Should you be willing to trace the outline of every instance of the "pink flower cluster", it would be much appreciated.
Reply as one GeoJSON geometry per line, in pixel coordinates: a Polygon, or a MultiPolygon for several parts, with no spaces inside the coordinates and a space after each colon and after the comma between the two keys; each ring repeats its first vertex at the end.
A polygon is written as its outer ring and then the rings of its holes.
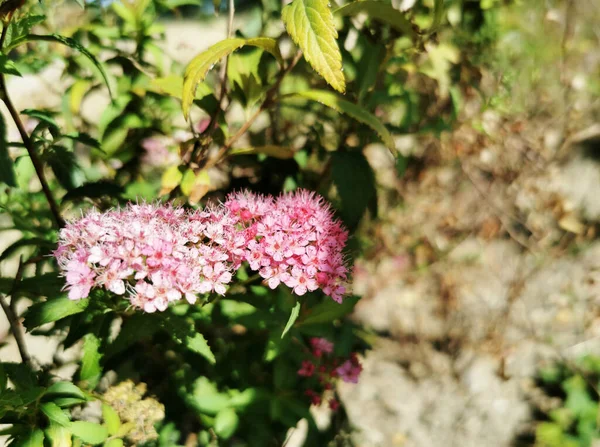
{"type": "MultiPolygon", "coordinates": [[[[301,367],[297,372],[298,375],[307,378],[317,378],[315,388],[319,388],[325,390],[331,390],[335,382],[338,378],[347,383],[357,383],[362,370],[362,366],[356,354],[352,353],[348,359],[342,359],[332,356],[333,350],[333,343],[326,339],[322,338],[310,338],[310,346],[311,344],[310,354],[311,358],[303,361],[301,367]]],[[[311,402],[316,405],[320,405],[321,401],[320,393],[313,389],[309,388],[305,394],[311,398],[311,402]]],[[[329,403],[330,408],[334,410],[339,406],[338,402],[333,398],[329,403]]]]}
{"type": "Polygon", "coordinates": [[[223,205],[188,212],[168,205],[131,204],[124,208],[103,213],[93,211],[62,229],[55,256],[65,276],[70,298],[75,300],[87,297],[93,287],[100,287],[119,295],[125,295],[133,305],[147,312],[164,311],[170,302],[182,299],[194,304],[198,295],[213,292],[223,295],[235,272],[245,261],[265,279],[272,289],[282,282],[299,295],[320,288],[335,300],[341,303],[347,273],[341,254],[348,234],[334,218],[321,198],[304,190],[274,199],[245,192],[231,195],[223,205]]]}
{"type": "Polygon", "coordinates": [[[329,207],[321,197],[307,191],[300,191],[293,194],[285,194],[276,199],[261,197],[246,193],[240,193],[230,196],[224,205],[235,218],[237,222],[246,229],[248,242],[245,257],[252,270],[258,271],[272,289],[282,283],[291,288],[295,294],[302,296],[308,291],[314,291],[320,288],[337,302],[341,302],[346,289],[343,285],[347,274],[342,253],[348,234],[339,221],[335,220],[329,207]]]}

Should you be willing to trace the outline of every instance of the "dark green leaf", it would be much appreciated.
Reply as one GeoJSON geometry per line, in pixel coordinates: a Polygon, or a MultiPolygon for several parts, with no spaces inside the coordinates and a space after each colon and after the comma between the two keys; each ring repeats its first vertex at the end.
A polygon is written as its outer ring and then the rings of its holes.
{"type": "Polygon", "coordinates": [[[21,111],[21,113],[30,117],[38,120],[41,122],[45,123],[50,127],[57,129],[59,129],[58,123],[55,120],[53,116],[54,114],[50,112],[42,110],[32,109],[25,109],[21,111]]]}
{"type": "Polygon", "coordinates": [[[72,422],[70,427],[73,434],[79,438],[83,441],[90,444],[95,445],[103,443],[108,437],[108,432],[107,428],[101,425],[89,422],[83,421],[75,421],[77,422],[72,422]]]}
{"type": "Polygon", "coordinates": [[[54,422],[62,426],[67,427],[70,425],[70,418],[59,406],[52,402],[45,402],[40,407],[41,411],[46,415],[51,422],[54,422]]]}
{"type": "Polygon", "coordinates": [[[80,179],[82,177],[80,168],[78,164],[74,153],[61,145],[54,145],[44,151],[43,160],[52,170],[56,178],[64,189],[71,190],[77,187],[80,179]]]}
{"type": "Polygon", "coordinates": [[[160,322],[161,316],[156,314],[136,314],[124,320],[119,333],[115,340],[108,346],[105,352],[107,358],[111,357],[125,350],[138,341],[142,341],[150,337],[161,329],[160,322]]]}
{"type": "Polygon", "coordinates": [[[89,134],[81,132],[76,133],[64,134],[63,137],[79,142],[87,146],[100,150],[102,150],[100,142],[96,139],[90,136],[89,134]]]}
{"type": "Polygon", "coordinates": [[[35,429],[29,434],[24,437],[20,438],[14,445],[14,447],[43,447],[44,443],[44,432],[40,429],[35,429]]]}
{"type": "Polygon", "coordinates": [[[17,391],[30,389],[37,386],[38,381],[35,373],[31,369],[30,367],[22,363],[13,363],[7,362],[3,364],[5,372],[17,391]]]}
{"type": "Polygon", "coordinates": [[[78,42],[73,39],[56,34],[44,35],[28,34],[18,38],[10,43],[6,49],[7,52],[24,43],[31,41],[43,41],[59,43],[73,49],[78,51],[91,61],[94,66],[98,69],[108,89],[109,93],[112,98],[112,93],[106,73],[104,69],[96,57],[78,42]]]}
{"type": "Polygon", "coordinates": [[[301,301],[297,301],[290,314],[290,316],[285,327],[281,336],[282,340],[285,335],[292,327],[299,315],[301,305],[300,302],[301,301]]]}
{"type": "Polygon", "coordinates": [[[341,201],[341,214],[345,223],[352,229],[356,227],[370,203],[376,196],[375,177],[371,167],[362,153],[354,152],[335,152],[332,156],[332,178],[341,201]]]}
{"type": "Polygon", "coordinates": [[[65,194],[62,199],[63,202],[68,201],[72,201],[84,198],[99,198],[104,196],[115,197],[119,197],[124,191],[122,187],[109,181],[102,180],[94,183],[87,183],[76,188],[72,189],[65,194]]]}
{"type": "Polygon", "coordinates": [[[2,363],[0,363],[0,393],[4,391],[6,389],[8,378],[8,376],[6,372],[2,363]]]}
{"type": "Polygon", "coordinates": [[[6,139],[6,127],[3,115],[0,113],[0,182],[7,184],[9,186],[13,187],[17,186],[13,164],[13,161],[10,157],[8,151],[8,147],[6,139]]]}
{"type": "Polygon", "coordinates": [[[329,298],[312,308],[306,317],[301,319],[299,323],[300,326],[307,325],[327,323],[331,323],[333,321],[341,318],[351,313],[359,298],[357,297],[346,297],[341,304],[338,303],[329,298]]]}
{"type": "Polygon", "coordinates": [[[89,303],[89,299],[73,301],[64,296],[56,298],[49,298],[47,301],[35,304],[29,308],[25,315],[24,325],[30,330],[41,325],[59,320],[68,316],[83,312],[87,307],[89,303]]]}
{"type": "Polygon", "coordinates": [[[1,73],[18,76],[22,76],[20,72],[18,70],[14,62],[15,61],[10,60],[7,56],[0,54],[0,73],[1,73]]]}
{"type": "Polygon", "coordinates": [[[186,337],[184,344],[188,349],[201,355],[207,359],[210,363],[214,364],[216,361],[215,357],[210,348],[206,340],[202,334],[197,333],[193,335],[186,337]]]}
{"type": "Polygon", "coordinates": [[[90,390],[93,390],[96,386],[101,378],[102,370],[100,363],[102,356],[99,351],[100,347],[100,340],[93,334],[87,334],[84,338],[83,352],[82,365],[79,374],[79,380],[82,382],[81,386],[90,390]]]}

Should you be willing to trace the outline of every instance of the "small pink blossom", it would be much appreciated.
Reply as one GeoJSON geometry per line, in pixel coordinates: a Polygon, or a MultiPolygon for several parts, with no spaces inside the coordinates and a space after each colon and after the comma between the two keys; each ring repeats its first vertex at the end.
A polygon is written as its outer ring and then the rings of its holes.
{"type": "Polygon", "coordinates": [[[344,382],[358,384],[358,379],[362,371],[362,367],[357,358],[355,356],[348,360],[347,360],[340,366],[335,370],[337,374],[344,382]]]}
{"type": "Polygon", "coordinates": [[[334,347],[333,343],[328,340],[324,338],[311,338],[310,343],[313,350],[313,354],[317,357],[321,357],[323,353],[329,354],[333,352],[333,347],[334,347]]]}

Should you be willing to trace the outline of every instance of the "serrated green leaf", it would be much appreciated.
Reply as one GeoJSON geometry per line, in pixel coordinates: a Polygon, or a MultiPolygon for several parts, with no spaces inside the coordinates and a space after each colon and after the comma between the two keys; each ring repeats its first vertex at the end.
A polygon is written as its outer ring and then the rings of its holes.
{"type": "Polygon", "coordinates": [[[217,43],[195,57],[188,65],[185,72],[183,84],[182,101],[182,106],[184,117],[189,120],[189,113],[191,105],[196,94],[196,88],[199,82],[203,81],[208,71],[218,62],[224,57],[228,55],[232,52],[244,46],[253,46],[258,47],[274,55],[282,65],[282,58],[276,40],[271,38],[260,37],[251,39],[235,38],[230,38],[217,43]]]}
{"type": "Polygon", "coordinates": [[[64,427],[68,427],[71,423],[69,417],[59,406],[52,402],[45,402],[40,407],[41,411],[48,417],[49,421],[53,422],[60,425],[64,427]]]}
{"type": "Polygon", "coordinates": [[[367,0],[363,1],[354,1],[334,10],[334,14],[338,14],[344,16],[356,15],[360,13],[366,13],[368,17],[385,23],[414,40],[416,36],[411,23],[406,17],[404,13],[394,8],[390,3],[386,3],[382,1],[376,1],[367,0]]]}
{"type": "Polygon", "coordinates": [[[282,11],[282,18],[289,34],[303,52],[305,58],[309,63],[333,88],[341,93],[345,93],[345,80],[342,68],[342,57],[337,41],[338,34],[335,27],[333,15],[328,4],[328,0],[295,0],[290,4],[284,7],[282,11]]]}
{"type": "Polygon", "coordinates": [[[351,313],[359,298],[357,297],[346,297],[341,304],[336,302],[331,299],[327,299],[311,309],[310,310],[306,317],[302,318],[299,322],[299,326],[328,323],[341,318],[351,313]]]}
{"type": "Polygon", "coordinates": [[[80,386],[92,390],[95,388],[101,378],[102,370],[100,363],[102,356],[99,351],[100,347],[100,340],[93,334],[87,334],[84,338],[83,353],[82,364],[79,374],[80,386]]]}
{"type": "Polygon", "coordinates": [[[98,424],[84,421],[75,421],[77,422],[72,422],[70,426],[72,433],[83,441],[90,444],[95,445],[103,443],[107,439],[108,435],[108,431],[106,427],[98,424]]]}
{"type": "Polygon", "coordinates": [[[80,52],[83,55],[96,67],[103,79],[106,85],[110,95],[112,98],[112,92],[106,72],[96,57],[78,42],[71,38],[70,38],[56,34],[43,35],[27,34],[12,41],[6,48],[7,53],[21,44],[33,41],[43,41],[59,43],[80,52]]]}
{"type": "Polygon", "coordinates": [[[6,372],[2,363],[0,363],[0,393],[4,391],[6,389],[8,378],[8,376],[6,372]]]}
{"type": "Polygon", "coordinates": [[[208,360],[211,364],[215,364],[216,360],[214,355],[208,343],[202,334],[197,333],[192,336],[188,336],[185,341],[185,346],[192,351],[197,353],[201,355],[208,360]]]}
{"type": "Polygon", "coordinates": [[[103,419],[108,431],[109,436],[115,435],[119,430],[121,426],[121,421],[119,416],[115,409],[109,405],[103,403],[102,407],[102,411],[103,419]]]}
{"type": "Polygon", "coordinates": [[[299,301],[297,301],[290,314],[290,316],[284,329],[281,335],[281,338],[283,338],[287,332],[291,329],[299,315],[301,305],[299,301]]]}
{"type": "Polygon", "coordinates": [[[68,316],[83,312],[87,307],[89,303],[87,299],[75,301],[64,297],[51,298],[44,302],[34,304],[28,310],[25,315],[24,324],[27,329],[30,330],[41,325],[59,320],[68,316]]]}
{"type": "Polygon", "coordinates": [[[282,159],[288,159],[293,158],[295,153],[290,147],[271,145],[266,145],[264,146],[260,146],[241,148],[235,148],[229,151],[229,155],[239,155],[258,154],[262,154],[270,156],[275,158],[282,159]]]}
{"type": "Polygon", "coordinates": [[[215,432],[220,438],[225,439],[229,439],[235,432],[239,423],[239,418],[236,412],[231,408],[227,408],[222,410],[216,415],[214,424],[214,428],[215,432]]]}
{"type": "Polygon", "coordinates": [[[0,113],[0,182],[7,184],[9,186],[13,187],[17,186],[13,163],[13,160],[9,157],[8,147],[6,139],[6,126],[4,116],[0,113]]]}
{"type": "Polygon", "coordinates": [[[83,400],[87,400],[85,393],[78,387],[71,382],[67,382],[61,381],[62,382],[57,382],[48,387],[45,392],[45,396],[52,397],[58,396],[75,398],[83,400]]]}
{"type": "Polygon", "coordinates": [[[393,139],[387,128],[383,125],[379,119],[362,107],[340,98],[335,94],[327,91],[319,90],[308,90],[287,95],[283,98],[303,98],[316,101],[336,111],[347,115],[355,120],[367,125],[377,133],[387,147],[395,153],[395,144],[393,139]]]}

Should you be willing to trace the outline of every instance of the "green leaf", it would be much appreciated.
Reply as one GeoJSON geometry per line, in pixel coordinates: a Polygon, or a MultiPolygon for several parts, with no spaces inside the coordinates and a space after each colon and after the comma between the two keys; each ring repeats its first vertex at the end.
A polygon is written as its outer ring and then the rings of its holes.
{"type": "Polygon", "coordinates": [[[341,93],[345,93],[345,79],[343,74],[341,53],[337,41],[338,34],[335,27],[333,15],[328,4],[328,0],[295,0],[290,4],[284,7],[282,11],[282,18],[289,34],[303,52],[305,58],[310,64],[333,88],[341,93]]]}
{"type": "Polygon", "coordinates": [[[67,190],[71,190],[77,187],[81,177],[81,169],[78,164],[74,153],[61,145],[54,145],[44,151],[42,159],[52,170],[56,178],[62,187],[67,190]]]}
{"type": "Polygon", "coordinates": [[[115,435],[119,430],[121,426],[120,418],[118,414],[114,408],[106,404],[102,404],[102,413],[105,425],[106,425],[109,435],[115,435]]]}
{"type": "Polygon", "coordinates": [[[7,53],[21,44],[33,41],[43,41],[59,43],[77,51],[84,55],[98,70],[104,81],[108,89],[110,95],[112,98],[112,93],[106,72],[96,57],[78,42],[73,39],[56,34],[42,35],[28,34],[18,38],[10,43],[5,50],[7,53]]]}
{"type": "Polygon", "coordinates": [[[207,359],[211,364],[215,364],[216,360],[214,355],[211,349],[203,335],[199,333],[197,333],[192,336],[186,337],[184,344],[188,349],[201,355],[207,359]]]}
{"type": "Polygon", "coordinates": [[[189,119],[189,113],[191,105],[196,94],[196,88],[199,82],[203,81],[208,71],[218,62],[224,57],[236,50],[244,46],[253,46],[258,47],[274,55],[282,65],[282,58],[276,40],[269,38],[260,37],[251,39],[235,38],[230,38],[217,43],[195,57],[189,64],[186,69],[183,82],[182,103],[183,114],[186,119],[189,119]]]}
{"type": "Polygon", "coordinates": [[[299,315],[301,305],[299,301],[297,301],[290,314],[290,316],[284,329],[282,335],[281,333],[281,337],[282,339],[285,335],[292,327],[299,315]]]}
{"type": "Polygon", "coordinates": [[[184,397],[188,403],[200,412],[205,414],[214,415],[230,405],[230,398],[225,394],[219,392],[215,384],[206,377],[200,377],[195,380],[192,393],[186,393],[184,397]]]}
{"type": "Polygon", "coordinates": [[[5,362],[3,365],[5,372],[17,391],[27,390],[37,386],[38,382],[37,376],[27,364],[19,363],[5,362]]]}
{"type": "Polygon", "coordinates": [[[40,429],[36,429],[24,437],[19,439],[17,442],[11,445],[13,447],[43,447],[44,443],[44,432],[40,429]]]}
{"type": "Polygon", "coordinates": [[[100,150],[102,150],[100,142],[96,139],[92,137],[88,134],[83,132],[77,132],[61,135],[65,138],[71,139],[71,140],[79,142],[87,146],[100,150]]]}
{"type": "Polygon", "coordinates": [[[121,439],[111,439],[104,444],[104,447],[123,447],[124,445],[124,441],[121,439]]]}
{"type": "Polygon", "coordinates": [[[346,297],[341,304],[336,302],[329,298],[309,310],[311,311],[303,318],[299,321],[299,326],[308,325],[328,323],[341,318],[351,313],[359,298],[357,297],[346,297]]]}
{"type": "Polygon", "coordinates": [[[225,439],[229,439],[233,434],[237,428],[239,422],[239,418],[236,413],[232,408],[227,408],[220,411],[216,416],[214,424],[214,428],[215,432],[220,438],[225,439]]]}
{"type": "Polygon", "coordinates": [[[89,422],[83,421],[75,421],[77,422],[72,422],[70,427],[73,434],[79,438],[84,442],[94,445],[102,443],[107,439],[108,435],[108,431],[106,427],[101,425],[89,422]]]}
{"type": "Polygon", "coordinates": [[[73,301],[64,296],[63,297],[51,298],[44,302],[33,304],[28,310],[25,315],[24,324],[27,329],[30,330],[41,325],[59,320],[68,316],[83,312],[87,307],[89,303],[88,299],[73,301]]]}
{"type": "Polygon", "coordinates": [[[47,18],[43,15],[33,15],[25,14],[21,19],[15,20],[13,19],[10,23],[7,30],[5,42],[5,47],[15,40],[29,33],[32,27],[44,21],[47,18]]]}
{"type": "Polygon", "coordinates": [[[124,191],[122,187],[112,182],[104,180],[96,182],[84,184],[67,192],[62,198],[62,202],[80,200],[84,198],[99,198],[104,196],[113,197],[119,197],[124,191]]]}
{"type": "Polygon", "coordinates": [[[287,98],[303,98],[316,101],[340,113],[345,114],[354,119],[368,126],[378,134],[384,143],[390,150],[395,151],[395,144],[391,135],[385,126],[373,115],[362,107],[340,98],[331,92],[319,90],[309,90],[284,96],[287,98]]]}
{"type": "Polygon", "coordinates": [[[115,340],[108,346],[105,352],[107,359],[125,350],[138,341],[142,341],[150,337],[161,329],[159,320],[161,316],[156,314],[136,314],[124,320],[119,333],[115,340]]]}
{"type": "MultiPolygon", "coordinates": [[[[150,83],[149,90],[159,94],[167,95],[179,99],[181,99],[183,95],[183,77],[175,74],[171,74],[165,77],[152,79],[150,83]]],[[[195,97],[196,100],[200,100],[208,96],[213,94],[212,88],[205,83],[199,83],[196,88],[195,97]]]]}
{"type": "Polygon", "coordinates": [[[71,447],[72,443],[72,436],[70,430],[60,425],[51,422],[49,426],[45,431],[47,437],[51,442],[51,447],[71,447]]]}
{"type": "Polygon", "coordinates": [[[84,383],[79,385],[90,390],[94,389],[100,380],[102,373],[102,369],[100,363],[102,356],[99,352],[100,344],[100,340],[93,334],[87,334],[84,338],[83,352],[82,365],[79,374],[79,380],[84,383]]]}
{"type": "Polygon", "coordinates": [[[48,248],[53,248],[55,244],[47,240],[41,238],[37,238],[27,238],[21,239],[8,246],[2,253],[0,256],[0,262],[6,259],[16,252],[19,248],[28,246],[32,246],[48,248]]]}
{"type": "Polygon", "coordinates": [[[87,400],[86,396],[82,390],[71,382],[67,382],[61,381],[62,382],[57,382],[48,387],[45,393],[45,396],[54,397],[58,396],[75,398],[83,400],[87,400]]]}
{"type": "Polygon", "coordinates": [[[406,18],[404,13],[394,8],[390,3],[386,3],[382,1],[376,1],[367,0],[363,1],[354,1],[334,10],[334,14],[338,14],[344,16],[356,15],[362,13],[366,13],[368,17],[382,22],[389,25],[412,39],[416,38],[416,34],[413,29],[411,22],[406,18]]]}
{"type": "Polygon", "coordinates": [[[6,126],[4,116],[0,113],[0,181],[12,187],[17,186],[13,164],[13,160],[9,157],[8,147],[6,139],[6,126]]]}
{"type": "Polygon", "coordinates": [[[15,61],[10,60],[6,55],[0,54],[0,73],[18,76],[22,76],[20,72],[18,70],[14,62],[15,61]]]}
{"type": "Polygon", "coordinates": [[[371,167],[362,153],[356,152],[334,152],[331,157],[332,175],[333,182],[336,186],[338,194],[341,200],[341,213],[343,220],[350,229],[354,229],[360,221],[369,205],[375,200],[376,196],[375,176],[371,167]]]}
{"type": "Polygon", "coordinates": [[[294,151],[290,147],[271,145],[264,145],[266,146],[261,146],[242,148],[235,148],[229,151],[229,155],[241,155],[258,154],[262,154],[276,158],[281,159],[289,159],[294,157],[294,151]]]}
{"type": "Polygon", "coordinates": [[[40,408],[45,415],[46,415],[51,422],[54,422],[62,426],[67,427],[71,424],[69,417],[59,406],[52,402],[46,402],[41,405],[40,408]]]}

